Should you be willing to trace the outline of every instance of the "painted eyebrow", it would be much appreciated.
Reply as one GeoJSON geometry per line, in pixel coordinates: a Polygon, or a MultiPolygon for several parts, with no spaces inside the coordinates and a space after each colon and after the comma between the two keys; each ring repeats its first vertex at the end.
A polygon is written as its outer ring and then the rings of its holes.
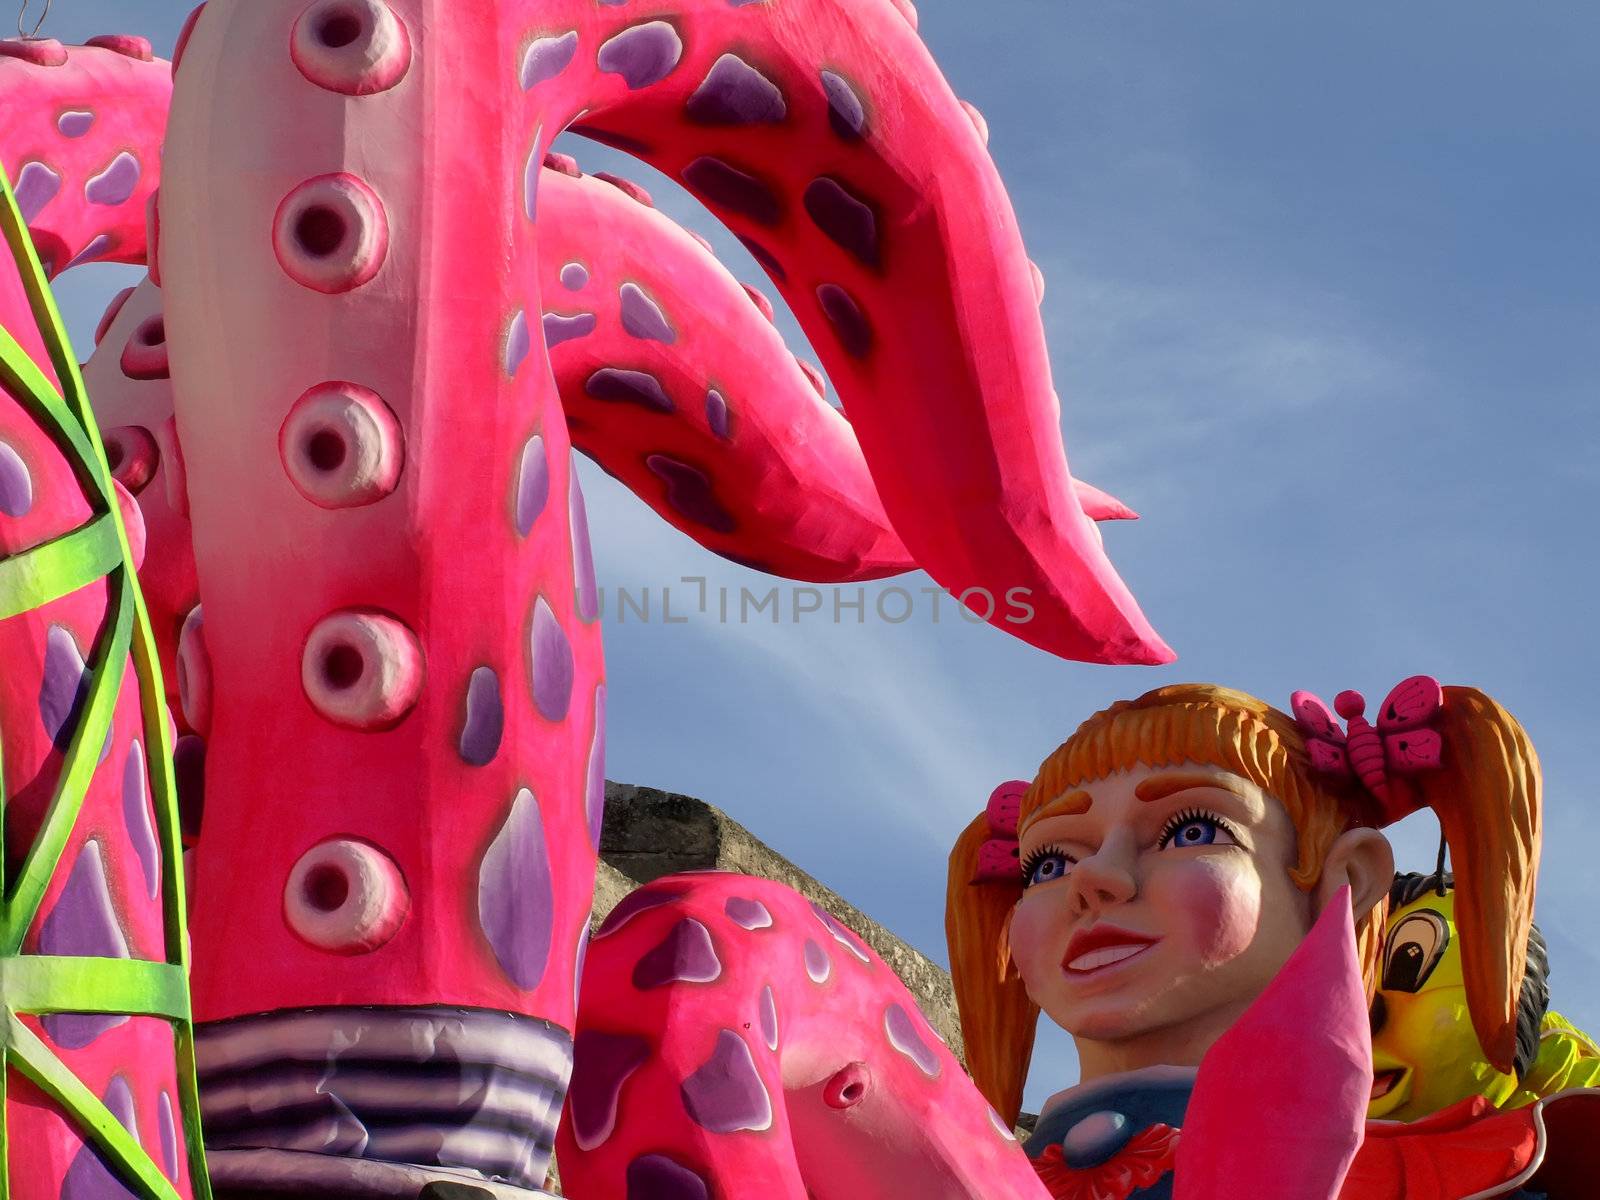
{"type": "Polygon", "coordinates": [[[1079,815],[1088,811],[1092,803],[1092,798],[1086,790],[1075,789],[1055,798],[1042,806],[1032,814],[1019,831],[1019,836],[1027,828],[1039,821],[1062,815],[1079,815]]]}
{"type": "Polygon", "coordinates": [[[1212,788],[1229,792],[1248,804],[1254,810],[1259,807],[1259,798],[1254,789],[1238,778],[1226,773],[1216,775],[1198,772],[1178,772],[1152,776],[1136,784],[1134,791],[1136,798],[1143,802],[1155,802],[1184,791],[1200,788],[1212,788]]]}

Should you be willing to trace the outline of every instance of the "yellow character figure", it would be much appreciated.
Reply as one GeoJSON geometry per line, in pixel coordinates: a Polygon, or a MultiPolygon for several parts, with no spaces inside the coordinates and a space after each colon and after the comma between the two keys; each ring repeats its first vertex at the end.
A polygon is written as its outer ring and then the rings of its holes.
{"type": "Polygon", "coordinates": [[[1374,1083],[1369,1118],[1405,1121],[1418,1120],[1470,1096],[1481,1095],[1500,1108],[1517,1108],[1569,1088],[1600,1086],[1600,1045],[1549,1009],[1548,960],[1544,941],[1536,926],[1531,928],[1517,1014],[1517,1044],[1513,1074],[1501,1072],[1489,1063],[1480,1045],[1469,1012],[1456,924],[1453,877],[1447,873],[1397,875],[1390,893],[1390,911],[1385,930],[1381,975],[1373,1006],[1374,1083]]]}

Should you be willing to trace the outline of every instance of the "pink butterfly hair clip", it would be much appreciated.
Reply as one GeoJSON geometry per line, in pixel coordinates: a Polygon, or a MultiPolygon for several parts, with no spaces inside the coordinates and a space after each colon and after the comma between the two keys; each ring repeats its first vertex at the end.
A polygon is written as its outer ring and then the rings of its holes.
{"type": "Polygon", "coordinates": [[[1442,685],[1432,676],[1419,675],[1403,680],[1390,691],[1379,710],[1375,727],[1364,718],[1365,698],[1357,691],[1344,691],[1335,696],[1334,711],[1348,723],[1344,730],[1326,704],[1311,692],[1297,691],[1291,695],[1291,706],[1298,725],[1305,735],[1313,769],[1324,774],[1356,776],[1379,805],[1385,825],[1394,822],[1419,807],[1415,801],[1391,794],[1390,774],[1411,774],[1439,768],[1444,744],[1438,731],[1428,727],[1443,707],[1442,685]]]}
{"type": "Polygon", "coordinates": [[[1012,780],[1001,784],[994,789],[988,801],[986,812],[990,836],[979,848],[976,867],[971,883],[1006,882],[1020,882],[1020,857],[1018,835],[1021,799],[1030,784],[1026,781],[1012,780]]]}

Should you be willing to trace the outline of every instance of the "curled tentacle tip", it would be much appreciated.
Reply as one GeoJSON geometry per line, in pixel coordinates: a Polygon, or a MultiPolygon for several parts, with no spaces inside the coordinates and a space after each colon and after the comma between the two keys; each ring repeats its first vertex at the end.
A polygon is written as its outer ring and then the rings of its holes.
{"type": "Polygon", "coordinates": [[[755,306],[769,322],[775,322],[775,311],[770,299],[758,289],[747,283],[741,285],[755,306]]]}
{"type": "Polygon", "coordinates": [[[637,202],[647,207],[654,207],[653,199],[648,191],[641,186],[631,181],[607,172],[596,172],[594,177],[612,185],[637,202]]]}
{"type": "Polygon", "coordinates": [[[982,142],[987,145],[990,137],[988,124],[984,116],[978,108],[966,100],[958,101],[970,119],[982,142]]]}
{"type": "Polygon", "coordinates": [[[153,50],[150,41],[142,36],[120,34],[93,36],[86,41],[85,45],[108,50],[114,53],[140,61],[148,62],[153,61],[153,50]]]}
{"type": "Polygon", "coordinates": [[[549,151],[545,154],[543,162],[544,167],[574,178],[582,178],[582,172],[575,158],[569,155],[553,151],[549,151]]]}
{"type": "Polygon", "coordinates": [[[52,38],[16,38],[0,40],[0,57],[16,58],[38,66],[57,67],[66,65],[68,58],[67,51],[61,42],[52,38]]]}

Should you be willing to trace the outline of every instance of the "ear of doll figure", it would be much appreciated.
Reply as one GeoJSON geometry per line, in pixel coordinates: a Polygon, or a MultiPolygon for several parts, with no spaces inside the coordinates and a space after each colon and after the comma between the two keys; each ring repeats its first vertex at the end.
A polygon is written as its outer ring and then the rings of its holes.
{"type": "Polygon", "coordinates": [[[1385,901],[1394,872],[1394,857],[1392,847],[1385,836],[1372,828],[1357,827],[1340,834],[1331,845],[1315,890],[1315,909],[1319,914],[1348,887],[1350,893],[1345,901],[1351,905],[1355,919],[1359,920],[1385,901]]]}

